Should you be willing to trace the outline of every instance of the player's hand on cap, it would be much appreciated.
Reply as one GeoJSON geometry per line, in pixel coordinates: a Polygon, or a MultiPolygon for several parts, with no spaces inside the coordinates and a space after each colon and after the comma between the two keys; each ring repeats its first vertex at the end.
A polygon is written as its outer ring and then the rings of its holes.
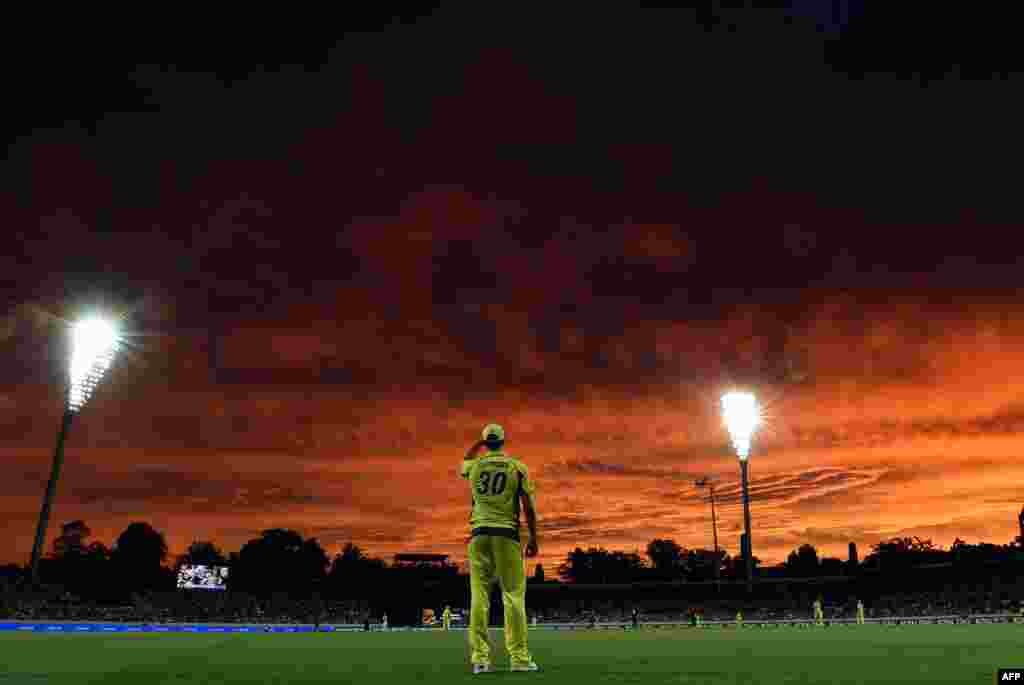
{"type": "Polygon", "coordinates": [[[526,556],[531,558],[537,556],[539,550],[538,545],[536,538],[531,537],[527,542],[526,547],[526,556]]]}

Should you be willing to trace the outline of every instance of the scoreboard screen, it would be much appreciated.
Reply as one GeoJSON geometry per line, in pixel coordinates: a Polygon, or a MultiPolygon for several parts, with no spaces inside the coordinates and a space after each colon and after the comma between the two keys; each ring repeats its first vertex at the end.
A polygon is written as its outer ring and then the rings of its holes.
{"type": "Polygon", "coordinates": [[[226,590],[226,585],[228,574],[228,566],[182,565],[179,570],[177,578],[177,589],[226,590]]]}

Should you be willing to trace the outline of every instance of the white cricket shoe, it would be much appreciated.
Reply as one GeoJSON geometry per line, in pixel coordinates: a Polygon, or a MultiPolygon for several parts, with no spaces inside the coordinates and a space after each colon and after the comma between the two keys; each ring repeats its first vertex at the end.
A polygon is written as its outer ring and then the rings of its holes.
{"type": "Polygon", "coordinates": [[[513,672],[536,672],[540,670],[538,665],[532,660],[526,664],[516,664],[511,666],[510,670],[513,672]]]}
{"type": "Polygon", "coordinates": [[[491,664],[473,664],[473,668],[472,673],[475,675],[479,674],[488,673],[492,671],[491,664]]]}

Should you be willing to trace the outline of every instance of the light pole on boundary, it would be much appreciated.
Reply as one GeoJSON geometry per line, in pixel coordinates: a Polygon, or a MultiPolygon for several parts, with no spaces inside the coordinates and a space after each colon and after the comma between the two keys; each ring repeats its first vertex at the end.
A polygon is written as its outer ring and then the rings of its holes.
{"type": "Polygon", "coordinates": [[[695,485],[700,488],[708,488],[710,496],[713,530],[714,554],[714,578],[717,592],[719,590],[720,570],[721,561],[719,555],[719,548],[717,530],[717,522],[715,505],[714,482],[708,477],[703,477],[695,482],[695,485]]]}
{"type": "Polygon", "coordinates": [[[731,392],[724,395],[721,400],[724,421],[740,463],[746,547],[743,551],[745,559],[747,587],[748,593],[752,593],[753,577],[752,545],[749,500],[748,465],[752,437],[760,422],[760,414],[755,397],[752,393],[738,392],[731,392]]]}
{"type": "Polygon", "coordinates": [[[101,318],[87,318],[75,323],[71,331],[71,357],[69,365],[68,385],[66,389],[63,415],[58,433],[49,480],[47,484],[39,517],[30,562],[31,582],[36,585],[39,575],[39,565],[50,515],[64,456],[64,445],[74,418],[88,402],[102,378],[111,365],[121,342],[117,328],[110,322],[101,318]]]}

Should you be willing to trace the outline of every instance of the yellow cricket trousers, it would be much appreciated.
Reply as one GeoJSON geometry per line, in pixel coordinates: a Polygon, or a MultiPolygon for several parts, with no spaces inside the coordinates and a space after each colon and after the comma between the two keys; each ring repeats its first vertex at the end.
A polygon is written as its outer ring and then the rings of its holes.
{"type": "Polygon", "coordinates": [[[496,579],[501,586],[504,611],[505,643],[513,665],[527,664],[532,660],[527,647],[527,621],[525,604],[526,580],[524,571],[522,550],[518,541],[504,537],[492,535],[476,535],[471,540],[469,548],[471,606],[468,636],[471,650],[471,663],[476,664],[491,664],[491,647],[488,630],[491,587],[496,579]]]}

